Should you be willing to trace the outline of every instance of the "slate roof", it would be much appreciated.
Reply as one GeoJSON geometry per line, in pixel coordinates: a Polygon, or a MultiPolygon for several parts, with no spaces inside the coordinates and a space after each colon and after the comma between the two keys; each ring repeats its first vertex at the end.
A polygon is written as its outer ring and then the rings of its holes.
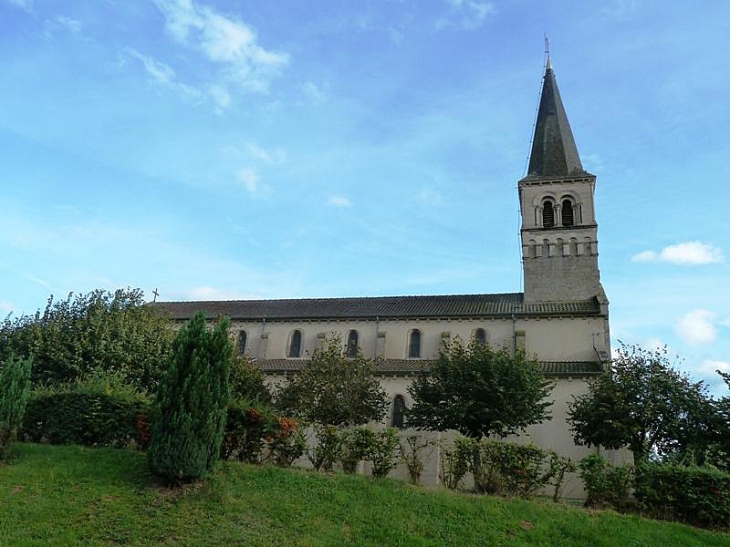
{"type": "Polygon", "coordinates": [[[541,303],[525,304],[521,292],[500,294],[445,295],[431,296],[407,296],[258,300],[178,302],[158,302],[153,306],[178,320],[188,319],[199,311],[205,312],[210,319],[224,314],[234,320],[274,320],[339,319],[398,318],[501,317],[545,315],[597,315],[601,310],[596,299],[571,302],[541,303]]]}
{"type": "MultiPolygon", "coordinates": [[[[584,361],[545,361],[540,363],[545,375],[553,377],[582,376],[591,376],[600,374],[603,370],[601,363],[584,361]]],[[[428,369],[434,362],[433,360],[419,359],[378,359],[376,363],[376,370],[378,375],[412,375],[424,369],[428,369]]],[[[308,365],[309,360],[303,359],[270,359],[256,362],[263,372],[273,374],[282,374],[300,371],[308,365]]]]}
{"type": "Polygon", "coordinates": [[[543,83],[531,152],[528,173],[528,177],[564,177],[585,174],[580,160],[575,142],[560,95],[552,66],[548,63],[543,83]]]}

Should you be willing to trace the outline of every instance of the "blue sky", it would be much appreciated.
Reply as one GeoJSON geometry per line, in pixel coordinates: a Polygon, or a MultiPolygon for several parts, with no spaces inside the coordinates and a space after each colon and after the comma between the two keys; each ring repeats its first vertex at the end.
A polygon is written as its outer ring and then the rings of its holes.
{"type": "Polygon", "coordinates": [[[516,183],[523,176],[544,64],[543,34],[549,34],[555,72],[585,168],[598,175],[597,206],[601,275],[610,301],[612,339],[649,346],[665,344],[683,359],[679,366],[717,386],[716,367],[730,371],[730,232],[727,228],[730,100],[730,64],[724,59],[730,33],[730,2],[709,0],[691,11],[683,1],[608,0],[603,2],[502,0],[246,1],[143,0],[132,2],[102,1],[0,0],[0,314],[34,312],[49,296],[128,286],[159,290],[162,300],[520,292],[519,219],[516,183]]]}

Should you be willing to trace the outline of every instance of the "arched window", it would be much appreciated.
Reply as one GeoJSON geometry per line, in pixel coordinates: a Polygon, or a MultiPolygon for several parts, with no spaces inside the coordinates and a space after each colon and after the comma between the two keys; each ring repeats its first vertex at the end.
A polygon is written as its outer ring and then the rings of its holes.
{"type": "Polygon", "coordinates": [[[347,344],[347,350],[346,352],[348,357],[354,357],[357,355],[358,345],[358,332],[355,330],[350,330],[348,335],[347,344]]]}
{"type": "Polygon", "coordinates": [[[578,254],[578,243],[576,238],[571,238],[570,241],[570,252],[571,256],[577,256],[578,254]]]}
{"type": "Polygon", "coordinates": [[[555,215],[553,202],[548,199],[543,202],[543,211],[542,213],[543,227],[547,228],[555,226],[555,215]]]}
{"type": "Polygon", "coordinates": [[[486,332],[483,328],[477,328],[474,332],[474,338],[477,343],[484,345],[487,343],[486,332]]]}
{"type": "Polygon", "coordinates": [[[420,358],[421,352],[421,333],[419,329],[415,329],[411,331],[409,341],[409,350],[408,354],[409,358],[420,358]]]}
{"type": "Polygon", "coordinates": [[[396,395],[393,402],[393,411],[391,425],[393,427],[401,429],[404,428],[405,409],[406,407],[404,397],[401,395],[396,395]]]}
{"type": "Polygon", "coordinates": [[[545,239],[543,240],[542,249],[542,257],[547,258],[550,256],[550,244],[549,240],[545,239]]]}
{"type": "Polygon", "coordinates": [[[574,213],[573,206],[572,202],[568,199],[564,199],[562,203],[562,208],[561,213],[563,226],[574,226],[574,213]]]}
{"type": "Polygon", "coordinates": [[[238,340],[238,351],[239,355],[244,355],[246,348],[247,338],[247,334],[245,330],[241,330],[239,331],[238,340]]]}
{"type": "Polygon", "coordinates": [[[296,330],[291,334],[288,356],[291,358],[295,358],[300,357],[301,353],[302,339],[302,334],[300,330],[296,330]]]}

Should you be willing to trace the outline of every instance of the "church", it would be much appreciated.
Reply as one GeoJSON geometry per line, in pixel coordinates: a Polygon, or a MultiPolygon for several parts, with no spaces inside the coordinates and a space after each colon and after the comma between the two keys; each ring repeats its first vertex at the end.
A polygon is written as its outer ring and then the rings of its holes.
{"type": "Polygon", "coordinates": [[[521,348],[539,361],[546,376],[554,378],[552,419],[528,429],[521,438],[579,460],[592,450],[574,445],[566,418],[567,406],[574,396],[586,392],[589,379],[601,373],[610,359],[608,302],[599,277],[597,223],[594,197],[597,176],[584,171],[549,58],[543,81],[527,175],[518,184],[521,219],[521,234],[524,293],[486,294],[185,302],[161,302],[156,305],[176,320],[183,322],[202,310],[212,319],[222,314],[229,317],[239,353],[249,355],[273,382],[306,366],[308,356],[330,333],[338,333],[351,353],[359,348],[365,356],[376,360],[379,377],[392,403],[387,424],[403,427],[403,409],[411,404],[407,390],[415,373],[435,359],[442,344],[458,337],[466,341],[474,338],[496,347],[521,348]]]}

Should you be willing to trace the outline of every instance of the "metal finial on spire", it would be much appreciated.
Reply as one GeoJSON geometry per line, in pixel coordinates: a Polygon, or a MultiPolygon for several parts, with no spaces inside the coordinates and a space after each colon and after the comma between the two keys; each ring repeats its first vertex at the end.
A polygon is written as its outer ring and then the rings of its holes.
{"type": "Polygon", "coordinates": [[[544,38],[545,43],[546,65],[546,70],[552,70],[552,65],[550,53],[549,42],[547,35],[545,33],[544,38]]]}

